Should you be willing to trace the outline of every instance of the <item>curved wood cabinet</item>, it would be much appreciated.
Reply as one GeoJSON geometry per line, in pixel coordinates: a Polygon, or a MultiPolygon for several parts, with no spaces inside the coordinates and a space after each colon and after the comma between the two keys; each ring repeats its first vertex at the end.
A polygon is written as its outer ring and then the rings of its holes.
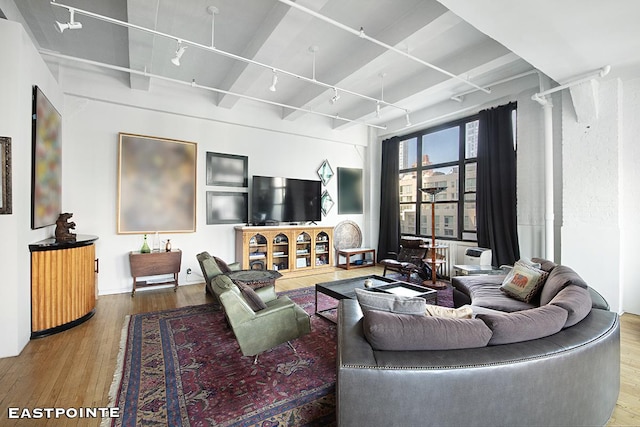
{"type": "Polygon", "coordinates": [[[99,237],[86,235],[78,235],[75,243],[56,243],[54,238],[48,239],[29,245],[31,253],[31,285],[32,329],[31,338],[41,337],[66,330],[87,320],[94,315],[96,300],[96,286],[97,261],[95,257],[95,242],[99,237]]]}

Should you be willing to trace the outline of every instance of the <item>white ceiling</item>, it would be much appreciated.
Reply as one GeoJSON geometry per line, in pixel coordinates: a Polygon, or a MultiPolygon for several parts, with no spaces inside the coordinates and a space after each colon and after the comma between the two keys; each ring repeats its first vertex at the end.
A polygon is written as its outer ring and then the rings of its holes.
{"type": "MultiPolygon", "coordinates": [[[[640,0],[620,0],[605,2],[598,0],[527,0],[297,0],[299,4],[354,30],[362,27],[366,35],[435,65],[458,77],[453,78],[276,0],[57,0],[58,3],[151,29],[207,47],[212,43],[212,15],[207,12],[207,6],[216,6],[214,44],[216,49],[262,63],[264,67],[229,58],[211,50],[191,45],[187,49],[178,68],[170,62],[177,47],[176,40],[107,22],[76,12],[76,21],[83,23],[83,29],[57,33],[54,28],[54,21],[68,22],[69,12],[44,0],[2,0],[7,6],[2,10],[8,19],[24,22],[39,49],[166,77],[283,104],[380,125],[404,115],[404,109],[414,112],[448,100],[452,95],[475,89],[461,80],[467,80],[481,86],[536,68],[560,83],[610,64],[613,76],[637,75],[640,68],[640,25],[635,24],[640,15],[640,0]],[[313,55],[309,49],[317,45],[315,57],[315,80],[379,100],[384,85],[384,100],[395,105],[382,108],[380,118],[375,116],[376,102],[342,92],[339,102],[331,104],[332,89],[280,73],[276,92],[269,91],[273,68],[313,78],[313,55]]],[[[133,89],[148,90],[154,79],[134,74],[128,80],[133,89]]],[[[239,100],[238,96],[219,94],[211,100],[222,108],[233,108],[239,100]]],[[[295,120],[306,112],[283,108],[283,120],[295,120]]],[[[48,62],[68,61],[47,55],[48,62]]]]}

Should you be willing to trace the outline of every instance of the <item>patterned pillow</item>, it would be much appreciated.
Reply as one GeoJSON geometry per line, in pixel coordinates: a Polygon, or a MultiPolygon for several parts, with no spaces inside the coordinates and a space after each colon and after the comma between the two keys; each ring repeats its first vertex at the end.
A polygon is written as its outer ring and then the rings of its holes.
{"type": "Polygon", "coordinates": [[[501,290],[510,296],[521,301],[529,303],[535,298],[542,287],[548,275],[545,271],[536,268],[524,262],[519,261],[515,263],[513,268],[505,278],[501,286],[501,290]]]}
{"type": "Polygon", "coordinates": [[[424,316],[426,309],[426,299],[419,297],[407,297],[356,288],[355,290],[357,299],[366,318],[367,312],[372,310],[392,312],[402,314],[407,314],[424,316]]]}

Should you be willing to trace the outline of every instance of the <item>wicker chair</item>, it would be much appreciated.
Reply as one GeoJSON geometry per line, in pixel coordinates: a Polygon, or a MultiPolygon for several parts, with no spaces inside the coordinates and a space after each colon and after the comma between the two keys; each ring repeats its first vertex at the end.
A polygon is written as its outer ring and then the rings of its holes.
{"type": "Polygon", "coordinates": [[[398,253],[392,252],[388,254],[389,258],[384,259],[379,262],[379,264],[384,266],[383,276],[387,274],[387,270],[397,271],[406,276],[408,281],[412,272],[419,272],[423,265],[423,260],[426,256],[428,248],[424,244],[423,240],[418,238],[402,238],[401,241],[400,250],[398,253]]]}

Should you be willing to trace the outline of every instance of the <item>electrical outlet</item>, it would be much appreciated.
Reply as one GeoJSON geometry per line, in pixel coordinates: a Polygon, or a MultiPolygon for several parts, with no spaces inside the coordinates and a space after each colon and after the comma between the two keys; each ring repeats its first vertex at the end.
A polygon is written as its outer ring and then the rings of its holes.
{"type": "Polygon", "coordinates": [[[188,268],[186,272],[187,275],[190,275],[192,273],[192,269],[190,268],[188,268]]]}

